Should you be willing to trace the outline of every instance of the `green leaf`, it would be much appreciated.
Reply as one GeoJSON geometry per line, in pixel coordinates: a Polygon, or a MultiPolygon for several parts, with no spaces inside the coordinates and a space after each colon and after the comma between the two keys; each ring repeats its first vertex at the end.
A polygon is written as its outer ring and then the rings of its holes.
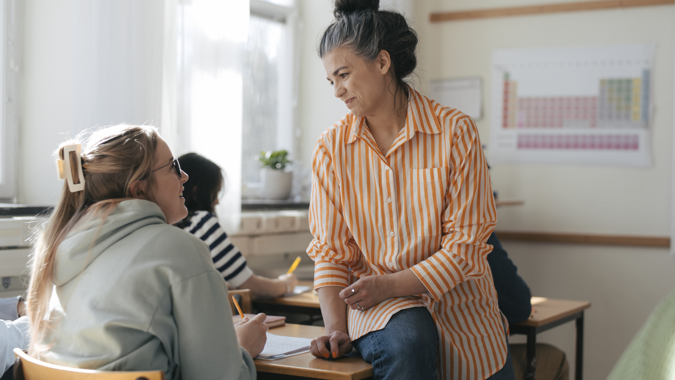
{"type": "Polygon", "coordinates": [[[257,158],[263,168],[267,167],[274,170],[281,170],[285,169],[286,165],[293,162],[288,158],[288,152],[285,150],[277,150],[275,151],[261,151],[259,156],[257,158]]]}

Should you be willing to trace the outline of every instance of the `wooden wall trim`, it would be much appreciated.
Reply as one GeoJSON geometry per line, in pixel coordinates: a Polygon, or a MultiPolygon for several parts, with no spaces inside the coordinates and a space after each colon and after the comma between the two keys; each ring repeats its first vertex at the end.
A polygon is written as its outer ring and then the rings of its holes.
{"type": "Polygon", "coordinates": [[[608,9],[662,5],[671,5],[675,4],[675,0],[601,0],[599,1],[587,1],[541,5],[486,9],[465,11],[445,12],[437,12],[430,15],[430,22],[438,22],[501,17],[554,13],[608,9]]]}
{"type": "Polygon", "coordinates": [[[579,234],[570,234],[531,232],[501,231],[494,231],[500,240],[525,241],[552,243],[563,243],[578,244],[601,245],[624,246],[647,247],[670,248],[670,237],[654,236],[633,236],[611,235],[579,234]]]}

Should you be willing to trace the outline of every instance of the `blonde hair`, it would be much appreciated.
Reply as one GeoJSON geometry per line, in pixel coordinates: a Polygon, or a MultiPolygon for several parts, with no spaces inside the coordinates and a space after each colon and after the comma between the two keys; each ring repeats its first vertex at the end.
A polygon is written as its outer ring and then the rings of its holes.
{"type": "MultiPolygon", "coordinates": [[[[31,335],[29,354],[35,357],[43,350],[42,341],[50,325],[46,318],[53,287],[53,275],[55,255],[58,247],[64,238],[84,215],[94,215],[100,211],[109,211],[122,200],[132,198],[131,185],[136,181],[148,179],[152,171],[153,160],[159,134],[153,126],[118,125],[99,130],[91,134],[82,150],[81,159],[85,185],[83,191],[71,192],[65,182],[59,201],[43,229],[36,236],[31,259],[31,276],[28,291],[27,311],[31,325],[31,335]]],[[[75,143],[85,139],[81,136],[76,140],[61,144],[57,152],[62,160],[65,145],[75,143]]]]}

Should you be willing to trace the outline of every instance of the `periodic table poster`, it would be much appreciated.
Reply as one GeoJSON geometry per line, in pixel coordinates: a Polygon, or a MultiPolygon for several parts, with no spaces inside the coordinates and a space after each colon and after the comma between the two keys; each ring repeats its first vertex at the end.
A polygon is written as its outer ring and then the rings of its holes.
{"type": "Polygon", "coordinates": [[[650,87],[655,51],[655,44],[528,49],[501,49],[493,52],[492,67],[492,102],[491,135],[488,152],[490,164],[544,164],[611,165],[644,167],[651,166],[650,99],[650,87]]]}

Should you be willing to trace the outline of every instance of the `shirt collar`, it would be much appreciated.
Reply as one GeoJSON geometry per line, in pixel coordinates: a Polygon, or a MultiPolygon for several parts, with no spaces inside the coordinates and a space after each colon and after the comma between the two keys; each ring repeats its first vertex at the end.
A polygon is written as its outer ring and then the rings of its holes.
{"type": "MultiPolygon", "coordinates": [[[[434,106],[438,106],[436,103],[409,87],[408,87],[410,96],[408,101],[406,123],[404,127],[407,139],[411,139],[416,132],[431,134],[436,134],[441,133],[441,128],[440,121],[433,111],[434,106]]],[[[365,117],[357,117],[352,114],[348,114],[348,122],[351,131],[346,142],[348,144],[352,143],[359,137],[361,137],[366,126],[365,117]]]]}

